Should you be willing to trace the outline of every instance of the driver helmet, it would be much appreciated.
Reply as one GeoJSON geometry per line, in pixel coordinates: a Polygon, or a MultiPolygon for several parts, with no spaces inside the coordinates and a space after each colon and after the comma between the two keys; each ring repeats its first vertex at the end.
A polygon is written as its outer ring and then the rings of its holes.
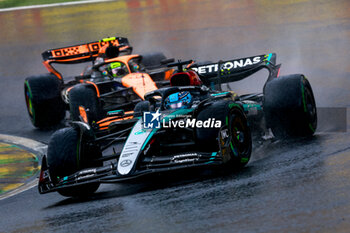
{"type": "Polygon", "coordinates": [[[134,72],[139,72],[140,70],[140,66],[135,62],[130,62],[129,64],[131,68],[134,72]]]}
{"type": "Polygon", "coordinates": [[[191,107],[192,101],[192,97],[189,91],[183,91],[181,92],[177,92],[170,95],[165,99],[165,108],[168,109],[187,109],[191,107]]]}
{"type": "Polygon", "coordinates": [[[137,71],[139,71],[140,67],[138,64],[134,63],[132,67],[134,68],[132,69],[136,72],[137,71]]]}
{"type": "Polygon", "coordinates": [[[111,62],[113,63],[108,64],[105,70],[101,72],[104,74],[102,75],[109,75],[113,77],[117,77],[125,74],[125,71],[123,67],[121,62],[111,62]]]}

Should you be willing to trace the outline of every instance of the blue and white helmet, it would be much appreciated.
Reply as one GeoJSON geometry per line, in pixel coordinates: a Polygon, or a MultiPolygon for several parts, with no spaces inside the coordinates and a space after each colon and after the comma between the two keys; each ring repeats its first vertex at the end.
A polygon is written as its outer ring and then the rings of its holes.
{"type": "Polygon", "coordinates": [[[165,99],[165,109],[186,109],[191,107],[192,103],[192,97],[189,91],[184,91],[180,92],[177,92],[170,95],[165,99]]]}

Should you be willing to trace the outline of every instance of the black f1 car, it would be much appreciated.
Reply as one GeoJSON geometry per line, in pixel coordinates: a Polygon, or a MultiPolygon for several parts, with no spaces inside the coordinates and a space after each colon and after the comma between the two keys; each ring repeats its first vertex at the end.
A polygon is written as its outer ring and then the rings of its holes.
{"type": "Polygon", "coordinates": [[[127,110],[132,110],[137,102],[142,101],[145,93],[156,89],[160,86],[167,84],[173,70],[160,63],[167,58],[161,53],[155,53],[142,55],[130,55],[132,51],[127,38],[117,37],[111,37],[99,41],[45,51],[42,55],[44,61],[43,63],[50,73],[43,75],[28,77],[25,81],[24,87],[26,104],[31,121],[35,127],[44,128],[58,124],[65,116],[66,109],[70,111],[71,120],[78,120],[79,112],[78,105],[84,105],[90,112],[90,121],[96,121],[103,118],[107,115],[108,111],[120,108],[127,110]],[[88,66],[82,74],[78,76],[70,78],[71,80],[65,83],[61,74],[52,65],[53,63],[64,64],[74,64],[91,61],[93,66],[88,66]]]}
{"type": "Polygon", "coordinates": [[[255,123],[264,121],[268,127],[261,127],[260,130],[271,130],[276,137],[292,136],[301,137],[312,135],[316,129],[317,119],[315,101],[310,84],[303,75],[290,75],[283,77],[278,77],[280,65],[276,65],[276,54],[264,55],[216,63],[210,63],[197,66],[188,61],[169,64],[169,66],[178,66],[178,72],[172,75],[170,82],[172,86],[152,91],[145,95],[145,100],[137,104],[133,112],[116,111],[116,115],[92,124],[87,120],[89,113],[81,106],[81,121],[72,122],[71,127],[62,129],[54,133],[49,143],[47,156],[43,157],[38,188],[41,194],[56,191],[65,196],[76,196],[89,195],[96,191],[101,183],[117,182],[132,179],[143,175],[188,168],[218,166],[224,166],[230,169],[243,167],[248,163],[252,150],[252,140],[251,131],[255,123]],[[207,86],[240,80],[263,68],[269,69],[269,76],[261,94],[251,94],[239,96],[232,92],[223,92],[211,90],[207,86]],[[183,69],[183,64],[188,66],[183,69]]]}

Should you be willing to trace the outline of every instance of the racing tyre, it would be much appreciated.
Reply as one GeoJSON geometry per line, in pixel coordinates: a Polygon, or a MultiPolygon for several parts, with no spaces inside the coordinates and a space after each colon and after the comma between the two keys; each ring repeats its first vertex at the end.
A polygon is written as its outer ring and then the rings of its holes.
{"type": "Polygon", "coordinates": [[[64,118],[65,114],[65,105],[62,99],[60,94],[62,82],[53,74],[46,74],[44,75],[34,76],[26,78],[24,85],[24,91],[26,104],[29,116],[33,125],[38,128],[45,128],[56,125],[64,118]]]}
{"type": "Polygon", "coordinates": [[[69,103],[71,119],[74,121],[79,121],[80,119],[79,106],[83,106],[86,109],[87,113],[88,119],[90,123],[96,121],[100,120],[103,116],[103,111],[95,90],[89,85],[79,84],[72,88],[69,92],[69,103]]]}
{"type": "Polygon", "coordinates": [[[135,116],[142,116],[143,114],[143,112],[150,111],[150,102],[148,101],[142,101],[140,102],[135,105],[134,112],[135,116]]]}
{"type": "Polygon", "coordinates": [[[161,61],[165,60],[166,58],[166,57],[163,53],[159,52],[154,52],[156,53],[150,53],[142,55],[142,61],[141,61],[144,66],[149,69],[150,68],[157,67],[161,65],[161,61]]]}
{"type": "Polygon", "coordinates": [[[224,100],[222,101],[215,102],[203,110],[198,114],[197,119],[204,121],[210,118],[214,118],[217,120],[221,120],[222,124],[220,129],[216,128],[196,128],[196,139],[199,146],[200,144],[200,149],[211,152],[220,150],[223,156],[223,160],[231,167],[240,168],[246,165],[249,161],[252,149],[252,139],[246,116],[242,110],[241,106],[231,101],[224,100]]]}
{"type": "Polygon", "coordinates": [[[279,138],[284,138],[288,136],[296,137],[299,136],[309,136],[314,134],[317,126],[317,113],[315,100],[311,86],[307,79],[300,74],[287,75],[289,76],[280,77],[266,83],[264,90],[264,109],[267,125],[272,131],[275,136],[279,138]]]}
{"type": "MultiPolygon", "coordinates": [[[[92,162],[93,160],[102,156],[102,155],[98,148],[90,146],[88,147],[80,137],[78,130],[73,128],[64,128],[55,132],[50,139],[48,147],[47,162],[50,176],[53,182],[57,182],[57,179],[70,175],[81,169],[96,166],[101,166],[101,163],[92,162]]],[[[62,188],[57,191],[64,196],[69,196],[78,197],[91,195],[93,193],[98,189],[100,183],[90,183],[66,188],[62,188]]]]}

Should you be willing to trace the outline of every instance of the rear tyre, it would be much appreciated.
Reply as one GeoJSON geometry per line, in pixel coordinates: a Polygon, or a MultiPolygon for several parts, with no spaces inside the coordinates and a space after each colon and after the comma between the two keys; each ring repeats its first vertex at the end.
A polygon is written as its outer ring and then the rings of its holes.
{"type": "Polygon", "coordinates": [[[56,125],[64,118],[65,114],[65,105],[62,99],[60,94],[61,88],[62,83],[55,75],[51,74],[42,75],[29,77],[25,80],[24,87],[24,91],[26,104],[29,116],[33,125],[38,128],[45,128],[56,125]]]}
{"type": "Polygon", "coordinates": [[[161,61],[165,60],[166,58],[166,57],[163,53],[159,52],[154,52],[156,53],[150,53],[142,55],[142,61],[141,61],[144,66],[148,69],[156,67],[159,67],[161,65],[161,61]]]}
{"type": "Polygon", "coordinates": [[[95,90],[91,86],[82,84],[79,84],[75,86],[69,91],[69,103],[71,119],[74,121],[79,121],[80,119],[79,106],[83,106],[86,109],[87,113],[88,119],[90,123],[102,119],[104,115],[102,109],[101,104],[98,98],[95,90]]]}
{"type": "MultiPolygon", "coordinates": [[[[98,166],[103,165],[92,161],[102,156],[101,152],[95,147],[88,147],[80,138],[79,131],[73,128],[64,128],[55,132],[49,140],[47,160],[50,176],[54,183],[59,179],[72,174],[83,168],[98,166]]],[[[64,196],[76,196],[78,197],[91,195],[93,193],[98,189],[100,183],[93,183],[89,184],[85,184],[77,186],[59,189],[58,192],[64,196]]]]}
{"type": "Polygon", "coordinates": [[[317,126],[317,113],[315,100],[311,86],[307,79],[303,75],[297,74],[276,78],[266,83],[264,90],[264,109],[267,125],[272,131],[275,136],[279,138],[284,138],[290,136],[294,137],[303,136],[309,136],[314,134],[317,126]]]}
{"type": "Polygon", "coordinates": [[[203,110],[198,114],[197,119],[205,121],[210,118],[214,118],[221,121],[221,128],[196,128],[196,139],[199,146],[200,144],[200,150],[209,151],[207,152],[221,151],[224,161],[231,167],[240,168],[246,165],[249,161],[252,149],[252,142],[250,130],[247,121],[246,117],[241,108],[241,106],[231,101],[223,100],[225,101],[219,101],[214,103],[203,110]]]}

